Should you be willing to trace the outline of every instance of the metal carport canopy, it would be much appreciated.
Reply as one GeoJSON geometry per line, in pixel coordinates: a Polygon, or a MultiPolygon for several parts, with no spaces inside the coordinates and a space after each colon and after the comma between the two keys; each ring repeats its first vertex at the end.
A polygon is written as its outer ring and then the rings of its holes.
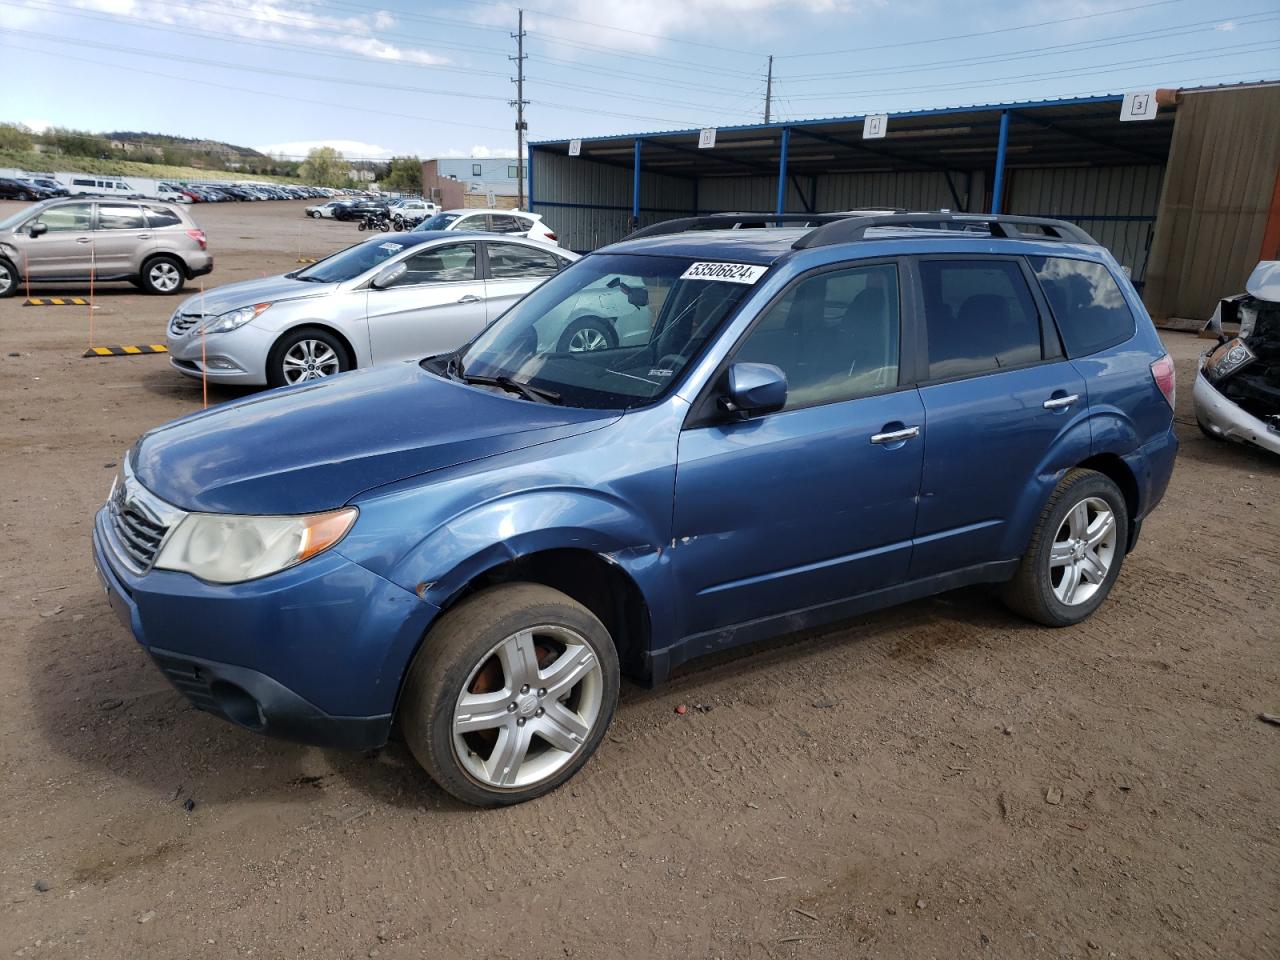
{"type": "MultiPolygon", "coordinates": [[[[925,170],[957,175],[980,168],[992,171],[995,185],[1003,182],[1004,167],[1111,166],[1166,163],[1170,147],[1175,109],[1172,96],[1161,96],[1158,115],[1152,120],[1120,123],[1123,94],[919,110],[889,114],[884,138],[862,139],[864,115],[735,126],[717,128],[714,148],[698,149],[699,129],[581,138],[581,159],[631,170],[638,186],[640,170],[686,179],[759,175],[779,177],[779,213],[786,179],[826,175],[925,170]]],[[[570,140],[531,142],[529,152],[568,155],[570,140]]],[[[638,188],[633,190],[633,214],[638,215],[641,206],[638,188]]],[[[993,189],[992,212],[1000,211],[1000,193],[993,189]]],[[[538,202],[531,184],[530,206],[538,202]]]]}

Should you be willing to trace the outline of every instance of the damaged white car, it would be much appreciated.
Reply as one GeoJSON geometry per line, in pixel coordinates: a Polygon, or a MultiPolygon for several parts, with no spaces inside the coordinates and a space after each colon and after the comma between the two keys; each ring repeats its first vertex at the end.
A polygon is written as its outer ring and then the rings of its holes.
{"type": "Polygon", "coordinates": [[[1246,282],[1246,293],[1221,300],[1208,324],[1218,337],[1218,345],[1202,356],[1193,391],[1195,414],[1201,430],[1209,437],[1254,445],[1280,454],[1280,261],[1260,262],[1246,282]],[[1238,324],[1238,333],[1231,337],[1227,329],[1238,324]]]}

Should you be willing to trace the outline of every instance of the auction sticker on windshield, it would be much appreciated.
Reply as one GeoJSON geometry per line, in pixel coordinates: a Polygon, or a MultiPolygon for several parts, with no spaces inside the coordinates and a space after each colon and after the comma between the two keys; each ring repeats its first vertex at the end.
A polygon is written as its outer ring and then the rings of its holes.
{"type": "Polygon", "coordinates": [[[689,266],[681,276],[681,279],[690,279],[753,284],[768,270],[768,266],[713,262],[698,262],[689,266]]]}

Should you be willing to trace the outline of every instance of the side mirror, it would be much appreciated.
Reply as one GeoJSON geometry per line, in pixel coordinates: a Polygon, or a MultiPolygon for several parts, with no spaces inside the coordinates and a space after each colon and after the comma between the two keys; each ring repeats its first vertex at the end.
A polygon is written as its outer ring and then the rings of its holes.
{"type": "Polygon", "coordinates": [[[382,289],[392,286],[402,278],[407,272],[407,264],[403,260],[384,269],[374,276],[370,283],[371,288],[382,289]]]}
{"type": "Polygon", "coordinates": [[[745,362],[732,365],[728,370],[726,391],[719,402],[722,409],[743,418],[777,411],[785,405],[787,397],[787,380],[785,374],[777,365],[745,362]]]}
{"type": "Polygon", "coordinates": [[[38,221],[30,226],[28,232],[31,238],[36,238],[48,232],[48,225],[38,221]]]}

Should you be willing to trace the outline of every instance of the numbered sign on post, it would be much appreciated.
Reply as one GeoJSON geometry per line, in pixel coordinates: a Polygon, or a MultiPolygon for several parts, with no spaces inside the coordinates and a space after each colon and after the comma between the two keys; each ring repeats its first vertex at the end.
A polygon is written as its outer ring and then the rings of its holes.
{"type": "Polygon", "coordinates": [[[581,152],[581,147],[582,143],[581,139],[572,139],[569,143],[568,155],[572,157],[580,156],[581,152]]]}
{"type": "Polygon", "coordinates": [[[1149,120],[1156,118],[1158,108],[1156,91],[1152,90],[1127,92],[1124,96],[1120,118],[1122,122],[1149,120]]]}
{"type": "Polygon", "coordinates": [[[716,128],[705,128],[700,130],[699,135],[698,147],[701,149],[707,149],[714,148],[716,139],[716,128]]]}
{"type": "Polygon", "coordinates": [[[863,139],[875,139],[886,137],[888,115],[869,115],[864,118],[863,139]]]}

